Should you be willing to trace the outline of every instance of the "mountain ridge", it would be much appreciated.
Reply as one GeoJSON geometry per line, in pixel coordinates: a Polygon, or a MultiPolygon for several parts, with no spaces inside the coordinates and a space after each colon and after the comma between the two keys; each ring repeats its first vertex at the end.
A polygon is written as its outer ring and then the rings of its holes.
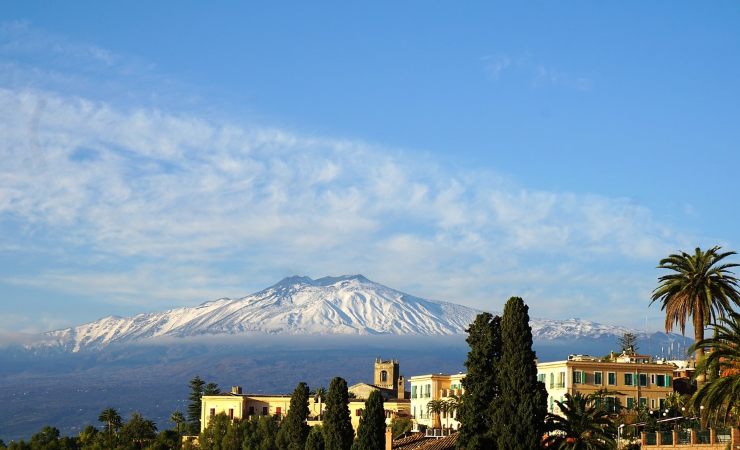
{"type": "MultiPolygon", "coordinates": [[[[306,276],[290,276],[260,291],[237,299],[223,298],[207,301],[197,306],[175,308],[160,312],[144,313],[129,317],[108,316],[85,324],[44,333],[46,347],[57,347],[76,352],[87,349],[100,349],[112,344],[143,341],[164,337],[184,337],[252,334],[265,335],[447,335],[463,334],[480,310],[449,302],[423,299],[391,288],[370,280],[360,274],[312,279],[306,276]]],[[[531,318],[534,338],[541,340],[569,338],[574,339],[618,335],[636,330],[578,319],[558,320],[531,318]]]]}

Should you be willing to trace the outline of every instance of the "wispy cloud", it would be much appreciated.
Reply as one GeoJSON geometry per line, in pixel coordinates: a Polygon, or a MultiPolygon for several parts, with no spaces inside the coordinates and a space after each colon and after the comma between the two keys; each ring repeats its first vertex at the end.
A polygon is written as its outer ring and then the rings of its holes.
{"type": "MultiPolygon", "coordinates": [[[[48,259],[35,270],[5,278],[2,282],[140,305],[192,303],[226,295],[245,294],[282,276],[297,273],[317,276],[360,272],[376,280],[424,296],[455,301],[480,308],[495,309],[510,295],[528,295],[534,310],[564,316],[581,314],[588,299],[603,305],[588,318],[609,321],[612,313],[644,309],[644,283],[624,284],[625,277],[650,278],[653,262],[686,241],[681,235],[631,199],[538,190],[517,185],[491,170],[453,170],[428,157],[394,151],[373,143],[313,135],[241,121],[230,121],[199,113],[118,103],[50,86],[1,83],[0,98],[0,224],[6,232],[0,238],[0,252],[7,257],[33,249],[37,259],[48,259]],[[548,306],[556,298],[558,308],[548,306]]],[[[82,49],[77,52],[106,64],[119,64],[119,56],[82,49]]],[[[492,75],[501,76],[517,63],[504,58],[491,66],[492,75]]]]}
{"type": "Polygon", "coordinates": [[[515,76],[528,82],[530,87],[534,89],[548,87],[562,87],[582,91],[588,91],[592,89],[593,82],[590,77],[582,74],[575,74],[561,69],[551,64],[547,64],[534,58],[530,55],[515,57],[507,55],[485,56],[481,58],[486,73],[492,81],[500,81],[506,73],[515,76]]]}

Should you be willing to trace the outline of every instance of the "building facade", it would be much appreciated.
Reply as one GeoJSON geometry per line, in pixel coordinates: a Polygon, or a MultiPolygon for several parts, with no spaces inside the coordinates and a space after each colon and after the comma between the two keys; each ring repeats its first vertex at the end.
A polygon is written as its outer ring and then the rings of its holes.
{"type": "Polygon", "coordinates": [[[617,412],[621,407],[632,408],[640,406],[653,410],[664,409],[666,397],[673,392],[672,378],[675,367],[673,364],[653,361],[647,355],[629,355],[623,354],[606,360],[585,355],[570,355],[567,360],[541,363],[537,363],[538,379],[544,383],[548,393],[548,412],[560,413],[555,401],[564,401],[566,392],[570,394],[580,393],[584,395],[598,394],[597,403],[604,402],[608,412],[617,412]]]}
{"type": "Polygon", "coordinates": [[[441,400],[446,402],[462,396],[462,381],[464,374],[460,373],[455,375],[445,374],[433,374],[414,376],[408,379],[411,385],[410,400],[411,415],[417,428],[434,428],[439,427],[456,429],[460,426],[456,418],[456,411],[441,412],[437,417],[429,411],[429,402],[435,400],[441,400]]]}

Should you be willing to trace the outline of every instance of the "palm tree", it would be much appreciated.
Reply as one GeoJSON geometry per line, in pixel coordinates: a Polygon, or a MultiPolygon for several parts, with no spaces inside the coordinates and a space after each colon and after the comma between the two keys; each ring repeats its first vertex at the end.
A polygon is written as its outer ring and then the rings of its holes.
{"type": "Polygon", "coordinates": [[[544,442],[547,447],[562,450],[603,450],[616,448],[615,438],[617,431],[607,412],[593,405],[587,398],[580,393],[573,395],[566,393],[564,402],[554,401],[560,409],[562,415],[548,414],[546,418],[546,425],[549,433],[544,442]]]}
{"type": "MultiPolygon", "coordinates": [[[[447,401],[448,420],[450,417],[454,419],[462,404],[462,397],[452,394],[454,395],[450,395],[447,401]]],[[[449,427],[449,419],[448,421],[448,429],[449,427]]]]}
{"type": "Polygon", "coordinates": [[[326,396],[327,392],[326,388],[322,387],[320,387],[315,390],[314,395],[314,401],[318,403],[318,408],[319,412],[318,415],[318,419],[321,420],[322,414],[322,402],[323,400],[326,396]]]}
{"type": "Polygon", "coordinates": [[[690,349],[705,348],[709,349],[709,353],[697,366],[697,373],[713,369],[717,371],[708,381],[699,388],[690,401],[695,410],[699,410],[703,406],[705,411],[710,411],[718,417],[724,416],[725,421],[734,409],[740,406],[740,314],[733,312],[726,318],[720,318],[718,323],[714,325],[715,333],[714,337],[695,342],[690,349]]]}
{"type": "Polygon", "coordinates": [[[122,424],[122,419],[120,415],[115,408],[107,408],[100,413],[98,420],[101,422],[105,423],[105,430],[107,431],[109,439],[109,448],[113,448],[112,440],[113,438],[113,433],[117,431],[121,428],[122,424]]]}
{"type": "MultiPolygon", "coordinates": [[[[732,251],[720,253],[720,247],[716,246],[704,252],[697,247],[694,254],[684,253],[672,254],[660,261],[658,268],[672,271],[660,277],[658,287],[653,291],[651,304],[659,300],[662,304],[661,309],[666,312],[665,327],[666,332],[672,331],[674,325],[679,325],[683,335],[688,317],[692,318],[695,334],[695,341],[702,341],[704,337],[704,328],[718,318],[724,317],[727,311],[731,311],[733,305],[740,305],[740,294],[738,290],[738,280],[729,269],[739,266],[733,263],[722,263],[722,259],[737,253],[732,251]]],[[[697,363],[704,358],[704,347],[694,346],[697,363]]],[[[697,379],[701,385],[704,379],[703,374],[699,372],[697,379]]]]}
{"type": "Polygon", "coordinates": [[[427,413],[432,415],[432,428],[441,428],[441,422],[440,415],[446,407],[446,403],[442,400],[432,400],[427,403],[427,413]]]}
{"type": "Polygon", "coordinates": [[[170,417],[170,421],[176,424],[176,427],[178,434],[182,435],[182,426],[185,422],[185,418],[182,412],[178,411],[174,411],[171,415],[170,417]]]}

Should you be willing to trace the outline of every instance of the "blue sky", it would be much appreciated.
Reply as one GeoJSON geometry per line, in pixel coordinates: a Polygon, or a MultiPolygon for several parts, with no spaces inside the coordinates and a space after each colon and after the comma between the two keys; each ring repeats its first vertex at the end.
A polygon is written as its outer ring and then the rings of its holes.
{"type": "Polygon", "coordinates": [[[365,5],[337,2],[246,4],[239,2],[130,2],[124,3],[10,1],[0,11],[0,331],[28,333],[71,325],[111,314],[125,315],[252,293],[290,274],[319,276],[355,273],[414,294],[496,311],[511,294],[523,296],[536,316],[555,318],[578,317],[657,330],[662,324],[659,308],[647,308],[661,256],[698,245],[739,249],[736,176],[740,161],[740,5],[736,2],[553,2],[481,3],[376,2],[365,5]]]}

